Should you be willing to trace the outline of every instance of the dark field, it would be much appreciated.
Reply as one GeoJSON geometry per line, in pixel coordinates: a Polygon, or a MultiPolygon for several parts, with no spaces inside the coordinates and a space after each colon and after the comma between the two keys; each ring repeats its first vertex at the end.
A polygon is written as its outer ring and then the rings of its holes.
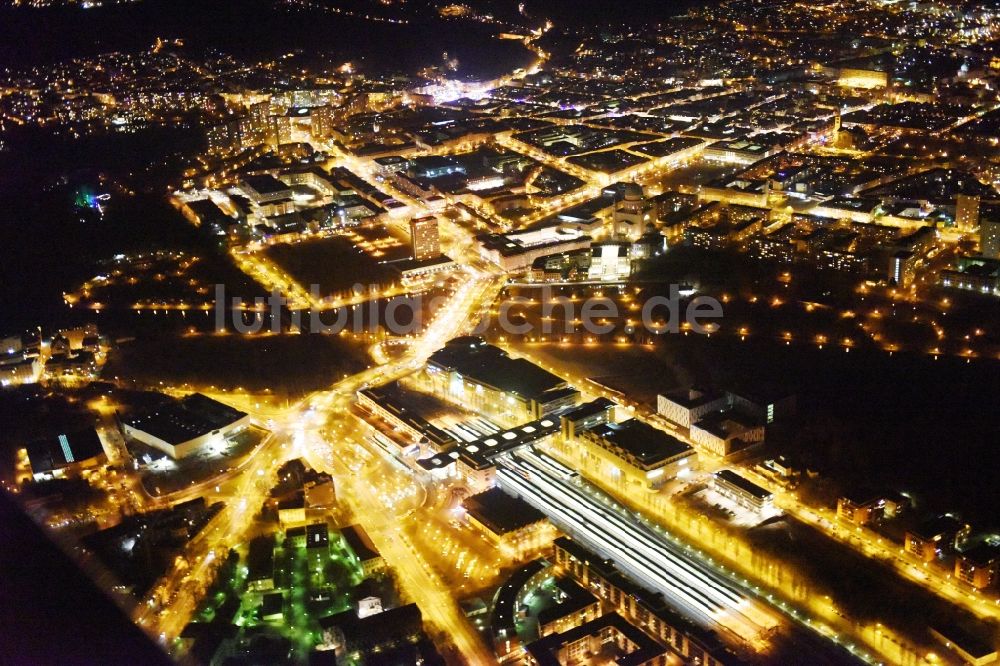
{"type": "Polygon", "coordinates": [[[160,384],[178,386],[190,383],[194,388],[212,386],[221,389],[241,388],[251,392],[269,390],[276,395],[293,397],[324,388],[350,374],[358,372],[367,366],[363,347],[339,337],[320,335],[273,335],[241,336],[230,334],[183,337],[167,336],[145,338],[122,346],[114,351],[104,371],[104,377],[154,387],[160,384]]]}
{"type": "Polygon", "coordinates": [[[394,271],[380,264],[344,237],[331,237],[297,244],[272,246],[265,250],[267,256],[280,266],[308,291],[313,284],[318,284],[320,295],[343,294],[357,284],[365,286],[391,283],[394,278],[394,271]]]}

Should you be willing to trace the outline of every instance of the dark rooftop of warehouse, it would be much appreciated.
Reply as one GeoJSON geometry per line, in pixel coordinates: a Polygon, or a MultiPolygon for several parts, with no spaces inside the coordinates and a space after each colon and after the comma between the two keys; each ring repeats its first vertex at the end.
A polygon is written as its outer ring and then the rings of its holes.
{"type": "Polygon", "coordinates": [[[265,174],[260,175],[248,175],[243,177],[243,182],[259,194],[263,195],[272,194],[285,191],[290,187],[275,177],[265,174]]]}
{"type": "Polygon", "coordinates": [[[62,434],[33,441],[28,444],[26,448],[33,474],[45,473],[73,463],[91,459],[105,452],[97,432],[92,426],[81,430],[62,434]]]}
{"type": "Polygon", "coordinates": [[[198,393],[194,393],[180,400],[172,401],[151,412],[126,419],[126,424],[172,444],[181,443],[228,426],[245,417],[245,413],[198,393]]]}

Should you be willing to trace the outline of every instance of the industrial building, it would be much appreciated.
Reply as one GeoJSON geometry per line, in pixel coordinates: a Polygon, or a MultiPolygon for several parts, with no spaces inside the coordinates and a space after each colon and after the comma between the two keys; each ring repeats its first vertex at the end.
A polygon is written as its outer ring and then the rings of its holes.
{"type": "Polygon", "coordinates": [[[26,448],[33,479],[36,481],[69,476],[86,469],[97,467],[107,461],[107,455],[97,432],[92,426],[84,429],[35,440],[29,443],[26,448]]]}
{"type": "Polygon", "coordinates": [[[122,426],[127,436],[146,445],[164,452],[174,459],[180,459],[201,451],[213,444],[222,446],[227,438],[249,426],[251,421],[249,415],[198,393],[194,393],[179,400],[172,400],[152,411],[122,420],[122,426]]]}

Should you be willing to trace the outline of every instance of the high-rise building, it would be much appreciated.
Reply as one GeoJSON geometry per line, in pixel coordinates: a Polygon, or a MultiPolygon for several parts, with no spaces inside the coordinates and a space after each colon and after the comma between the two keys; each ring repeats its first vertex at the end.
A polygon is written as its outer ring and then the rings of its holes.
{"type": "Polygon", "coordinates": [[[438,221],[433,215],[411,219],[410,226],[413,259],[420,260],[436,257],[441,254],[438,221]]]}
{"type": "Polygon", "coordinates": [[[269,101],[262,101],[251,105],[249,108],[248,123],[250,130],[247,135],[252,141],[251,145],[258,145],[264,143],[278,144],[276,123],[274,119],[271,115],[271,107],[269,101]]]}
{"type": "Polygon", "coordinates": [[[959,231],[972,231],[979,225],[980,209],[980,197],[977,195],[971,195],[957,194],[956,199],[955,226],[959,231]]]}
{"type": "Polygon", "coordinates": [[[980,248],[982,256],[992,259],[1000,259],[1000,217],[988,216],[983,215],[980,220],[980,248]]]}
{"type": "Polygon", "coordinates": [[[312,108],[311,119],[311,133],[314,138],[328,138],[333,134],[334,126],[334,108],[330,106],[321,106],[312,108]]]}
{"type": "Polygon", "coordinates": [[[277,145],[291,143],[293,140],[293,126],[292,117],[285,115],[273,116],[269,119],[273,128],[273,136],[275,137],[277,145]]]}
{"type": "Polygon", "coordinates": [[[266,126],[270,114],[270,102],[266,101],[260,101],[249,106],[249,116],[254,123],[255,124],[261,127],[266,126]]]}
{"type": "Polygon", "coordinates": [[[206,133],[207,143],[209,152],[217,153],[232,150],[240,147],[242,143],[241,136],[240,125],[239,121],[234,120],[209,128],[206,133]]]}

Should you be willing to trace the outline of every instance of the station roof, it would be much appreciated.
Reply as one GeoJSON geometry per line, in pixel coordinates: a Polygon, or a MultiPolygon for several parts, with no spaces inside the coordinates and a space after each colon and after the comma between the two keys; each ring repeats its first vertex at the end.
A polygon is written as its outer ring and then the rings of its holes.
{"type": "Polygon", "coordinates": [[[462,442],[431,457],[419,460],[418,464],[429,470],[444,467],[459,459],[473,469],[485,469],[493,465],[493,459],[503,453],[530,444],[555,433],[560,430],[560,418],[556,415],[549,416],[499,432],[490,434],[471,442],[462,442]]]}

